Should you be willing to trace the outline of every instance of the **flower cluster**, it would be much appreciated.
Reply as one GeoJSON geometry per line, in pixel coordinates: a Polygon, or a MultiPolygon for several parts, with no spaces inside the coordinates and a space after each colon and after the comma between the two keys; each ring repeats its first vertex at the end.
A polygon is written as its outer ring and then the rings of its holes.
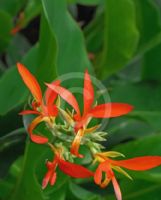
{"type": "Polygon", "coordinates": [[[29,72],[27,68],[18,62],[17,67],[19,72],[24,82],[30,91],[33,97],[33,100],[31,104],[31,109],[22,111],[20,115],[27,115],[31,114],[36,116],[28,127],[28,131],[31,141],[40,144],[47,144],[53,153],[54,159],[46,162],[47,171],[43,179],[42,184],[43,190],[49,183],[54,186],[57,176],[56,170],[58,166],[63,173],[75,178],[86,178],[93,177],[95,183],[102,188],[106,187],[111,182],[112,182],[117,200],[121,200],[122,198],[121,191],[114,172],[116,171],[131,179],[130,175],[123,168],[138,171],[147,170],[161,165],[161,156],[147,156],[121,160],[115,159],[116,157],[123,156],[121,153],[113,151],[103,152],[103,146],[99,143],[105,140],[106,133],[99,131],[99,125],[95,125],[89,128],[92,118],[110,118],[122,116],[132,111],[133,106],[123,103],[108,103],[97,105],[94,98],[94,90],[90,76],[87,70],[84,75],[83,101],[84,105],[82,113],[79,104],[74,95],[67,89],[61,86],[61,80],[57,80],[49,84],[46,84],[47,88],[43,97],[41,89],[35,77],[29,72]],[[78,164],[74,163],[74,159],[77,158],[83,159],[84,155],[80,154],[80,148],[81,144],[87,146],[93,159],[91,164],[96,166],[96,170],[92,171],[78,164]],[[39,123],[45,122],[46,126],[52,134],[53,140],[50,141],[46,136],[39,134],[35,134],[34,130],[39,123]],[[68,109],[69,108],[63,109],[61,106],[61,102],[62,98],[67,103],[72,110],[68,109]],[[60,118],[62,123],[56,121],[60,118]]]}

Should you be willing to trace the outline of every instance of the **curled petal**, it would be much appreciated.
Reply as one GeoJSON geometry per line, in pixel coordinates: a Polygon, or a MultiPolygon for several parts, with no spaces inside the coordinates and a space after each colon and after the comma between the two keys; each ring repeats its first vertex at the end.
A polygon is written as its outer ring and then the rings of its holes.
{"type": "Polygon", "coordinates": [[[41,136],[33,134],[33,131],[38,124],[43,121],[43,118],[40,116],[38,116],[38,117],[34,119],[31,123],[28,128],[28,131],[30,135],[31,140],[36,143],[41,144],[47,143],[48,142],[48,138],[41,136]]]}
{"type": "Polygon", "coordinates": [[[22,111],[18,114],[22,115],[35,114],[40,115],[40,112],[32,110],[26,110],[22,111]]]}
{"type": "Polygon", "coordinates": [[[23,64],[19,63],[17,63],[17,67],[20,74],[24,82],[32,94],[38,102],[41,102],[42,100],[42,94],[41,89],[36,79],[23,64]]]}
{"type": "Polygon", "coordinates": [[[76,99],[72,93],[68,90],[60,86],[58,86],[50,84],[46,84],[46,85],[58,94],[67,102],[74,108],[78,115],[80,115],[80,112],[78,103],[76,99]]]}
{"type": "Polygon", "coordinates": [[[102,188],[108,187],[106,186],[110,183],[111,179],[107,178],[107,175],[105,175],[105,179],[104,180],[100,185],[101,189],[102,188]]]}
{"type": "Polygon", "coordinates": [[[79,149],[81,141],[84,135],[84,130],[83,129],[79,129],[79,130],[76,135],[72,144],[71,149],[71,153],[76,156],[81,158],[84,156],[80,154],[79,153],[79,149]]]}
{"type": "Polygon", "coordinates": [[[105,103],[107,104],[102,104],[97,106],[92,109],[90,113],[93,117],[98,118],[109,118],[121,116],[127,114],[131,111],[133,110],[133,106],[129,105],[130,104],[120,103],[105,103]]]}
{"type": "Polygon", "coordinates": [[[102,177],[102,171],[100,167],[99,165],[94,174],[94,181],[97,185],[101,185],[102,177]]]}
{"type": "Polygon", "coordinates": [[[70,176],[76,178],[88,178],[93,176],[94,175],[93,172],[92,172],[86,168],[80,165],[72,163],[59,159],[59,160],[58,164],[61,171],[70,176]]]}
{"type": "Polygon", "coordinates": [[[90,110],[94,100],[94,91],[93,86],[91,81],[90,76],[87,70],[86,71],[84,77],[84,88],[83,92],[84,104],[84,110],[83,115],[84,115],[90,111],[88,110],[90,110]]]}
{"type": "Polygon", "coordinates": [[[112,180],[112,182],[114,189],[117,200],[122,200],[122,196],[120,188],[118,183],[114,175],[111,180],[112,180]]]}
{"type": "Polygon", "coordinates": [[[109,160],[111,164],[126,168],[132,170],[141,171],[148,170],[150,169],[158,166],[161,165],[161,156],[146,156],[142,157],[138,157],[126,160],[114,161],[109,160]]]}
{"type": "MultiPolygon", "coordinates": [[[[102,172],[105,172],[107,176],[106,175],[106,179],[110,179],[111,179],[111,178],[113,175],[113,173],[110,167],[109,162],[110,161],[105,161],[101,163],[100,163],[96,170],[94,175],[94,179],[95,183],[101,186],[102,182],[101,184],[102,180],[102,172]]],[[[108,182],[105,180],[104,184],[106,181],[108,185],[108,182]]]]}

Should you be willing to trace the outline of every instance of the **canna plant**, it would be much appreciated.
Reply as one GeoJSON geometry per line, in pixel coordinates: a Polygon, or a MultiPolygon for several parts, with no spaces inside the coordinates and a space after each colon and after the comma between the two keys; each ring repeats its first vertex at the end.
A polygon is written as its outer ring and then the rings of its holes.
{"type": "Polygon", "coordinates": [[[84,104],[83,112],[81,112],[78,102],[73,94],[67,89],[61,86],[61,80],[54,81],[53,83],[47,84],[47,88],[45,92],[44,99],[39,85],[36,79],[23,64],[18,63],[17,66],[19,72],[24,82],[34,98],[31,104],[31,109],[24,110],[19,114],[24,115],[33,114],[37,116],[28,127],[29,136],[32,142],[39,144],[47,144],[53,153],[54,155],[52,161],[47,161],[46,164],[47,171],[42,181],[42,189],[45,189],[49,182],[52,187],[55,184],[57,176],[56,171],[57,167],[65,174],[74,178],[93,178],[95,183],[102,188],[106,187],[111,182],[112,182],[117,200],[122,200],[121,190],[115,175],[114,170],[124,175],[130,179],[133,179],[123,168],[136,171],[142,171],[151,169],[161,165],[161,156],[146,156],[120,160],[115,159],[120,156],[124,157],[124,155],[118,152],[112,151],[103,152],[104,145],[103,147],[100,143],[101,141],[105,141],[107,133],[99,131],[99,124],[92,127],[88,127],[90,121],[94,118],[107,118],[118,117],[127,114],[133,110],[133,106],[125,103],[108,103],[96,105],[94,100],[94,90],[90,76],[87,70],[85,71],[84,78],[83,98],[84,104]],[[94,171],[84,167],[75,163],[75,158],[79,158],[83,159],[84,155],[79,153],[79,149],[83,145],[87,147],[91,153],[92,159],[91,165],[95,165],[96,170],[94,171]],[[51,133],[52,137],[50,140],[44,135],[35,135],[34,130],[40,122],[44,121],[46,126],[51,133]],[[61,98],[66,101],[74,110],[64,109],[61,106],[61,98]],[[59,118],[60,118],[62,123],[61,124],[59,118]]]}

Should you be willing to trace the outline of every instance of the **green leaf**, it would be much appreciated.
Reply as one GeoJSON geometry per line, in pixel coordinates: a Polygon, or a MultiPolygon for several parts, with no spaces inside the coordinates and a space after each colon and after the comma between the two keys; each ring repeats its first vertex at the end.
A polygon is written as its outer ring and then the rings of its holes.
{"type": "Polygon", "coordinates": [[[56,64],[57,66],[57,70],[59,75],[66,73],[73,72],[83,72],[87,67],[91,72],[91,65],[87,57],[87,54],[85,48],[83,35],[80,29],[69,13],[67,9],[67,5],[66,0],[59,1],[47,0],[42,0],[43,7],[45,15],[47,19],[51,29],[55,35],[58,47],[57,60],[56,64]]]}
{"type": "Polygon", "coordinates": [[[101,3],[101,0],[75,0],[76,2],[80,4],[89,6],[89,5],[93,6],[91,5],[97,5],[101,3]]]}
{"type": "Polygon", "coordinates": [[[160,81],[161,83],[161,56],[160,58],[161,50],[161,42],[160,44],[151,49],[144,55],[143,59],[143,63],[142,68],[143,66],[142,73],[142,79],[145,80],[160,81]]]}
{"type": "Polygon", "coordinates": [[[26,199],[44,200],[43,192],[42,192],[41,188],[36,179],[35,172],[35,167],[37,160],[41,154],[39,153],[44,151],[41,145],[37,145],[33,143],[29,142],[28,141],[25,152],[25,156],[23,166],[22,171],[18,178],[18,181],[13,192],[12,191],[11,200],[19,199],[28,200],[26,199]]]}
{"type": "Polygon", "coordinates": [[[103,22],[104,16],[104,10],[102,6],[101,6],[97,8],[96,13],[93,20],[84,28],[84,33],[86,41],[86,44],[88,52],[97,53],[98,53],[102,50],[103,42],[103,34],[99,34],[102,32],[104,32],[104,26],[103,22]]]}
{"type": "MultiPolygon", "coordinates": [[[[139,180],[130,181],[126,180],[122,180],[124,181],[121,181],[120,185],[122,193],[122,196],[124,200],[144,200],[142,199],[150,200],[154,199],[156,200],[160,200],[161,191],[160,188],[160,184],[155,184],[147,181],[139,180]]],[[[114,200],[117,199],[113,196],[111,195],[109,196],[108,194],[107,199],[110,200],[114,200]]]]}
{"type": "Polygon", "coordinates": [[[6,12],[2,10],[0,10],[0,31],[1,29],[0,36],[0,51],[2,51],[6,48],[9,43],[11,38],[11,34],[10,32],[12,28],[12,23],[11,16],[6,12]]]}
{"type": "Polygon", "coordinates": [[[23,157],[19,157],[11,166],[8,173],[7,177],[4,178],[6,179],[0,179],[0,186],[1,190],[0,197],[2,199],[8,199],[9,194],[13,191],[12,190],[14,187],[15,182],[20,173],[21,170],[23,157]]]}
{"type": "Polygon", "coordinates": [[[22,26],[25,26],[33,19],[41,13],[41,7],[42,9],[41,5],[41,1],[39,0],[28,0],[24,10],[24,19],[22,24],[24,25],[22,26]]]}
{"type": "Polygon", "coordinates": [[[100,199],[99,196],[79,186],[71,182],[69,182],[69,190],[68,197],[70,197],[66,199],[71,200],[88,200],[86,199],[91,200],[98,200],[100,199]]]}
{"type": "Polygon", "coordinates": [[[13,65],[18,61],[22,60],[22,58],[27,52],[31,46],[31,45],[24,36],[20,34],[16,34],[15,37],[13,37],[6,51],[6,61],[8,65],[8,66],[12,66],[13,65]]]}
{"type": "Polygon", "coordinates": [[[145,181],[141,181],[137,180],[135,181],[130,182],[128,181],[123,181],[121,185],[123,195],[123,199],[126,200],[140,200],[144,199],[149,200],[155,199],[156,200],[160,200],[161,192],[160,188],[160,184],[154,184],[150,182],[145,181]]]}
{"type": "Polygon", "coordinates": [[[138,27],[140,32],[140,37],[138,49],[138,52],[141,53],[146,49],[145,53],[143,57],[142,68],[142,79],[145,80],[154,80],[161,81],[161,67],[160,69],[161,62],[160,55],[159,57],[161,50],[161,18],[160,11],[156,4],[153,0],[145,0],[141,1],[137,0],[133,2],[136,4],[137,18],[138,27]]]}
{"type": "Polygon", "coordinates": [[[153,0],[144,0],[140,1],[138,0],[134,0],[134,2],[136,6],[136,10],[137,16],[136,14],[137,19],[137,23],[139,30],[140,34],[139,45],[139,49],[143,48],[147,43],[155,37],[157,36],[157,34],[161,33],[161,26],[160,13],[159,9],[153,0]]]}
{"type": "Polygon", "coordinates": [[[2,137],[0,137],[0,152],[4,150],[4,149],[9,147],[10,146],[14,144],[16,144],[22,140],[23,138],[24,140],[23,133],[25,132],[24,128],[20,128],[18,129],[13,131],[9,133],[2,137]]]}
{"type": "Polygon", "coordinates": [[[44,15],[42,15],[41,20],[40,36],[39,40],[40,42],[38,53],[38,67],[39,65],[37,72],[39,74],[38,79],[42,87],[45,86],[44,83],[44,81],[49,82],[53,81],[56,77],[56,59],[57,47],[56,43],[55,36],[50,27],[49,26],[48,22],[44,15]]]}
{"type": "Polygon", "coordinates": [[[5,71],[5,67],[3,62],[1,60],[0,63],[0,78],[5,71]]]}
{"type": "Polygon", "coordinates": [[[141,118],[135,119],[134,119],[130,117],[126,116],[124,117],[116,118],[110,121],[110,122],[108,125],[107,130],[109,134],[107,138],[107,145],[105,145],[109,148],[122,142],[128,141],[133,139],[137,139],[143,137],[145,137],[151,135],[156,134],[157,131],[150,125],[144,120],[139,119],[141,118]],[[137,126],[137,130],[136,132],[136,128],[137,126]]]}
{"type": "Polygon", "coordinates": [[[108,0],[107,2],[106,0],[105,10],[104,27],[105,25],[104,38],[103,51],[99,61],[100,65],[98,68],[98,72],[103,78],[112,74],[118,71],[124,67],[131,58],[132,58],[137,46],[139,37],[138,29],[137,29],[136,25],[135,6],[132,0],[108,0]]]}
{"type": "Polygon", "coordinates": [[[0,9],[2,9],[9,13],[10,15],[15,16],[18,12],[24,5],[25,4],[25,0],[12,0],[8,1],[4,0],[1,0],[0,3],[0,9]]]}
{"type": "Polygon", "coordinates": [[[159,120],[161,116],[161,105],[159,101],[161,92],[161,88],[159,84],[155,83],[154,84],[143,82],[139,82],[141,83],[136,83],[132,84],[132,83],[116,85],[112,90],[111,94],[111,98],[112,102],[119,102],[128,103],[134,106],[134,111],[128,116],[131,116],[137,119],[141,119],[145,121],[153,128],[157,131],[161,131],[161,128],[159,120]]]}
{"type": "MultiPolygon", "coordinates": [[[[0,93],[4,95],[1,95],[0,98],[0,105],[1,103],[0,111],[0,115],[4,115],[11,110],[23,104],[27,98],[28,92],[27,88],[26,88],[21,79],[16,67],[11,67],[13,68],[8,69],[3,75],[0,80],[0,93]]],[[[22,61],[31,71],[32,72],[36,69],[37,59],[37,46],[35,47],[33,47],[26,55],[23,59],[22,61]]]]}

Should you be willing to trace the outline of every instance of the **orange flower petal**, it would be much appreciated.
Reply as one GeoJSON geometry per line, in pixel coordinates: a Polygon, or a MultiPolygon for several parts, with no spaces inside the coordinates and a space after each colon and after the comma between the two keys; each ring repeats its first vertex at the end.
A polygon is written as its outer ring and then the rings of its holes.
{"type": "Polygon", "coordinates": [[[111,180],[112,180],[113,185],[115,193],[117,200],[122,200],[122,196],[120,188],[118,183],[114,175],[111,180]]]}
{"type": "Polygon", "coordinates": [[[48,105],[47,109],[48,115],[49,116],[57,116],[58,114],[58,109],[56,105],[48,105]]]}
{"type": "Polygon", "coordinates": [[[48,184],[49,181],[52,174],[52,172],[53,171],[49,170],[48,171],[45,175],[42,182],[42,189],[45,189],[48,184]]]}
{"type": "Polygon", "coordinates": [[[102,169],[100,167],[100,165],[99,165],[94,174],[94,181],[97,185],[101,185],[102,177],[102,169]]]}
{"type": "MultiPolygon", "coordinates": [[[[52,105],[54,102],[58,94],[50,88],[48,87],[45,94],[45,100],[47,105],[52,105]]],[[[55,86],[56,84],[57,86],[60,85],[60,80],[57,80],[51,83],[51,84],[55,86]]]]}
{"type": "Polygon", "coordinates": [[[55,184],[57,176],[56,172],[54,172],[51,177],[50,180],[50,185],[53,186],[55,184]]]}
{"type": "Polygon", "coordinates": [[[76,156],[81,158],[84,156],[80,154],[79,153],[79,149],[81,141],[84,135],[84,131],[81,129],[79,129],[75,137],[71,147],[71,153],[76,156]]]}
{"type": "Polygon", "coordinates": [[[97,106],[92,109],[90,113],[93,117],[98,118],[108,118],[121,116],[127,114],[131,111],[132,111],[133,108],[134,107],[128,104],[122,103],[105,103],[107,104],[102,104],[97,106]]]}
{"type": "Polygon", "coordinates": [[[20,74],[24,82],[32,94],[38,102],[41,102],[42,100],[42,94],[41,89],[36,79],[23,64],[19,63],[17,63],[17,67],[20,74]]]}
{"type": "Polygon", "coordinates": [[[86,71],[84,77],[84,88],[83,92],[84,104],[84,110],[83,115],[84,115],[90,111],[88,110],[90,110],[94,100],[94,91],[93,86],[91,81],[90,76],[87,70],[86,71]]]}
{"type": "Polygon", "coordinates": [[[22,115],[35,114],[41,115],[40,114],[40,112],[32,110],[25,110],[23,111],[22,111],[18,114],[22,115]]]}
{"type": "Polygon", "coordinates": [[[138,157],[126,160],[122,160],[118,161],[110,160],[110,163],[114,165],[126,168],[132,170],[141,171],[148,170],[150,169],[158,166],[161,165],[161,156],[145,156],[141,157],[138,157]]]}
{"type": "Polygon", "coordinates": [[[47,143],[48,142],[48,138],[41,136],[33,134],[33,131],[38,124],[43,121],[43,118],[40,116],[39,116],[35,118],[31,123],[28,128],[28,131],[30,135],[31,140],[36,143],[41,144],[47,143]]]}
{"type": "Polygon", "coordinates": [[[58,86],[50,84],[46,84],[47,86],[53,90],[58,94],[67,102],[74,108],[78,115],[80,115],[80,112],[78,103],[76,99],[72,93],[68,90],[60,86],[58,86]]]}
{"type": "Polygon", "coordinates": [[[88,178],[93,176],[94,175],[93,172],[92,172],[84,167],[80,165],[72,163],[59,159],[58,164],[61,171],[70,176],[76,178],[88,178]]]}

